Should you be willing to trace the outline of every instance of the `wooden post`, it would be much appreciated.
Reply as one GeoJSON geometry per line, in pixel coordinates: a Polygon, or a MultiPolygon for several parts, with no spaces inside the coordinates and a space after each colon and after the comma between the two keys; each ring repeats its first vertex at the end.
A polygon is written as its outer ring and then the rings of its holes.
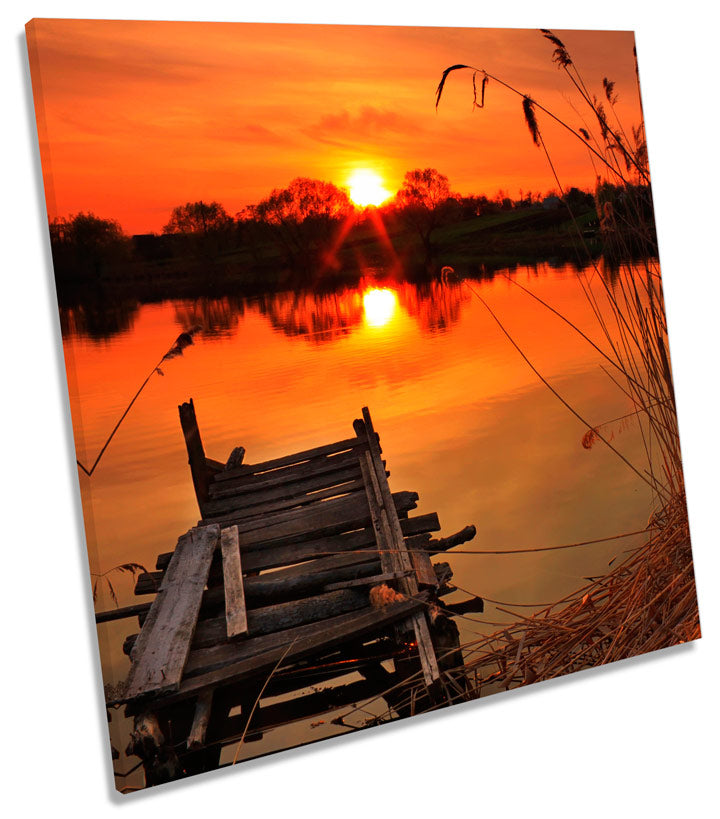
{"type": "Polygon", "coordinates": [[[178,408],[189,459],[189,463],[196,496],[201,513],[204,505],[209,499],[209,491],[210,475],[207,467],[205,454],[196,418],[194,405],[192,397],[189,402],[181,404],[178,408]]]}

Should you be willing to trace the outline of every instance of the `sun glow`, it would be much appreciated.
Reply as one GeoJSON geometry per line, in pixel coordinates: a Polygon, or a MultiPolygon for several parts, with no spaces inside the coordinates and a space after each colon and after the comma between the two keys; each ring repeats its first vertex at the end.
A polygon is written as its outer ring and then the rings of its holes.
{"type": "Polygon", "coordinates": [[[347,184],[349,188],[352,201],[357,205],[361,207],[374,206],[378,206],[388,199],[392,194],[383,185],[383,181],[377,173],[368,169],[357,169],[349,178],[347,184]]]}
{"type": "Polygon", "coordinates": [[[386,325],[393,317],[397,304],[397,297],[394,291],[386,288],[379,289],[375,288],[365,292],[363,296],[363,304],[366,323],[371,327],[381,327],[386,325]]]}

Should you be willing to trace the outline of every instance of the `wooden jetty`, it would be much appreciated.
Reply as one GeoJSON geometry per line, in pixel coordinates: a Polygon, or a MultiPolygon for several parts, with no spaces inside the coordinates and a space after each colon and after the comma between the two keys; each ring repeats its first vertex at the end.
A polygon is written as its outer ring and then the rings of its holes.
{"type": "Polygon", "coordinates": [[[454,606],[440,602],[452,590],[450,565],[429,558],[475,536],[473,525],[447,538],[432,538],[441,527],[436,513],[412,515],[419,495],[408,491],[391,492],[378,438],[367,407],[353,424],[353,437],[260,463],[246,464],[244,448],[235,448],[225,464],[206,457],[192,399],[178,408],[201,518],[196,526],[180,537],[174,551],[158,555],[156,570],[138,577],[136,595],[157,594],[152,601],[97,615],[98,622],[137,615],[142,629],[124,642],[132,664],[122,696],[111,704],[124,704],[135,725],[128,751],[142,759],[148,786],[218,767],[223,745],[256,740],[272,728],[380,696],[399,717],[463,697],[462,654],[452,613],[483,610],[478,598],[454,606]],[[420,682],[423,695],[410,699],[406,692],[420,682]],[[355,671],[352,681],[330,682],[355,671]]]}

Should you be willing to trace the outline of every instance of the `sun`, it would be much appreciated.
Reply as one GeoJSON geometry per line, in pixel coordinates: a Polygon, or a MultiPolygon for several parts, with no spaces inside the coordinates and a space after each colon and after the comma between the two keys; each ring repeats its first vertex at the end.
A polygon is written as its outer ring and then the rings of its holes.
{"type": "Polygon", "coordinates": [[[347,183],[350,190],[350,195],[353,202],[360,207],[374,206],[378,206],[388,199],[392,194],[383,186],[383,182],[380,176],[372,170],[366,169],[357,169],[349,178],[347,183]]]}

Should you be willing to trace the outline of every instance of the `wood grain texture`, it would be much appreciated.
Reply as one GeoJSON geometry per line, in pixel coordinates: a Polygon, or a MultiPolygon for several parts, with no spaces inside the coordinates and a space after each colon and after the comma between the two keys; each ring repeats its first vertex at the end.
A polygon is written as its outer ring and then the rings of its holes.
{"type": "Polygon", "coordinates": [[[132,653],[132,664],[127,683],[127,698],[131,699],[174,690],[178,688],[194,633],[202,597],[212,558],[219,536],[219,526],[209,526],[192,529],[180,538],[173,556],[132,653]]]}
{"type": "Polygon", "coordinates": [[[232,638],[247,635],[248,626],[237,526],[222,529],[220,539],[223,569],[223,579],[225,595],[226,629],[227,637],[232,638]]]}

